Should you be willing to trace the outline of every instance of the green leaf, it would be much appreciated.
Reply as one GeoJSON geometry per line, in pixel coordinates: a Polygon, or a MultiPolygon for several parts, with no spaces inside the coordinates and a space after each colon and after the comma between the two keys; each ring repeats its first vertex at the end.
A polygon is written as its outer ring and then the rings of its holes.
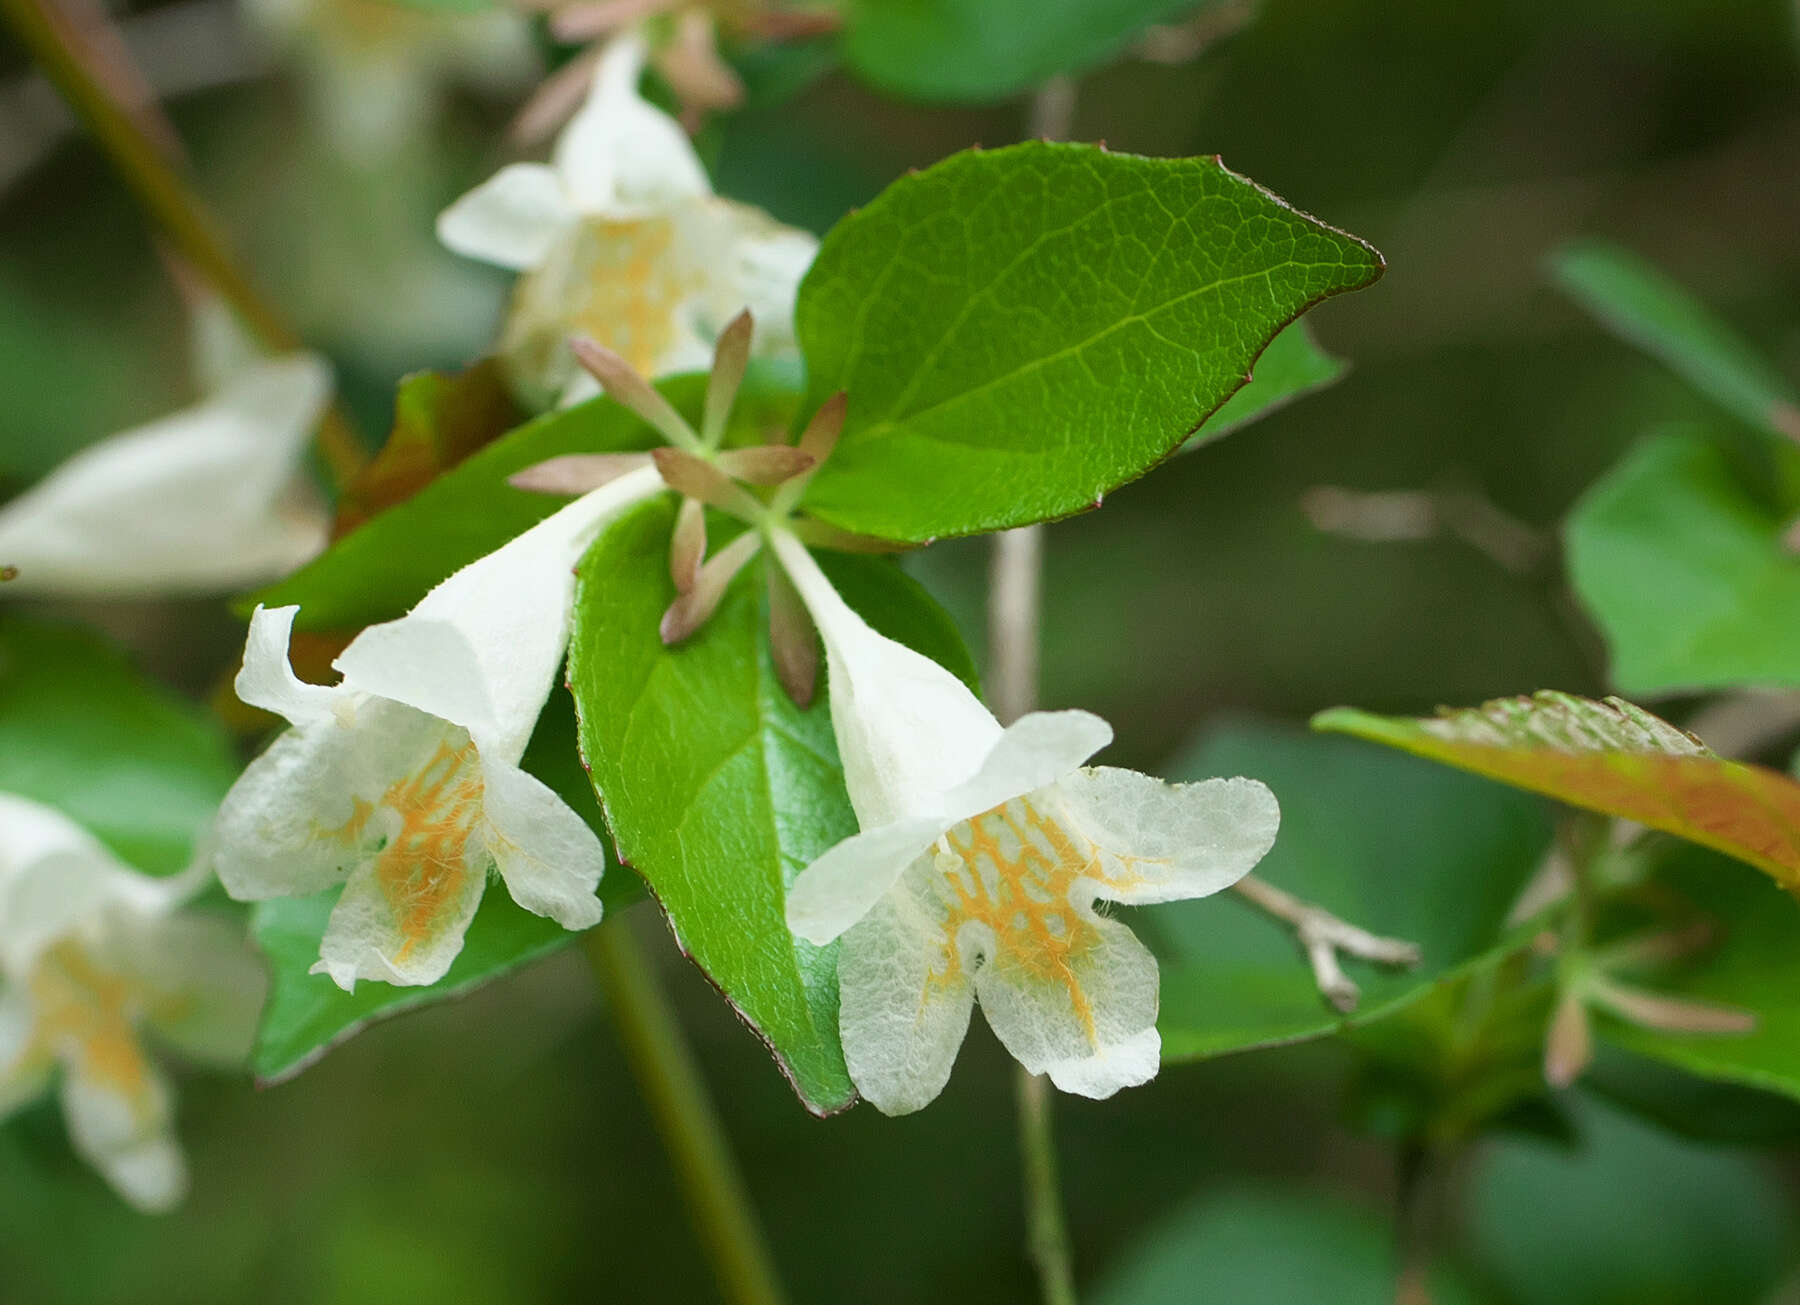
{"type": "Polygon", "coordinates": [[[1569,570],[1576,591],[1606,637],[1612,659],[1611,678],[1627,694],[1648,695],[1733,688],[1746,685],[1800,686],[1800,558],[1785,546],[1786,520],[1752,498],[1715,444],[1696,436],[1669,434],[1644,442],[1585,494],[1567,524],[1569,570]]]}
{"type": "MultiPolygon", "coordinates": [[[[301,605],[295,628],[307,630],[352,629],[401,615],[429,590],[458,569],[496,549],[567,502],[564,498],[515,490],[506,484],[506,476],[542,461],[569,453],[644,449],[661,442],[641,419],[604,396],[536,419],[477,451],[402,503],[371,518],[297,573],[247,599],[270,606],[301,605]]],[[[768,428],[784,429],[792,416],[793,392],[785,378],[759,368],[748,377],[733,415],[732,432],[761,442],[768,428]]],[[[697,421],[707,377],[687,374],[660,382],[658,388],[689,418],[697,421]]]]}
{"type": "Polygon", "coordinates": [[[195,838],[205,828],[238,770],[222,728],[208,713],[141,677],[118,650],[91,633],[8,617],[0,622],[0,788],[58,809],[98,837],[131,866],[152,874],[176,873],[189,863],[195,838]]]}
{"type": "Polygon", "coordinates": [[[1110,153],[1092,146],[1034,144],[962,153],[901,181],[831,231],[801,289],[796,313],[815,402],[840,389],[849,392],[849,417],[837,450],[808,486],[807,510],[849,530],[910,541],[999,529],[1082,511],[1171,453],[1242,385],[1255,359],[1283,327],[1322,298],[1371,284],[1383,270],[1380,256],[1363,242],[1320,224],[1210,158],[1162,160],[1110,153]]]}
{"type": "Polygon", "coordinates": [[[853,0],[848,12],[844,46],[845,59],[860,76],[896,95],[931,101],[984,102],[1005,98],[1029,89],[1059,73],[1079,71],[1103,63],[1122,51],[1134,36],[1153,23],[1178,18],[1204,6],[1192,0],[906,0],[853,0]]]}
{"type": "Polygon", "coordinates": [[[1469,1180],[1468,1235],[1473,1263],[1516,1305],[1645,1305],[1649,1302],[1704,1302],[1708,1305],[1752,1305],[1769,1300],[1789,1260],[1792,1207],[1772,1170],[1756,1157],[1677,1139],[1594,1101],[1582,1100],[1579,1146],[1574,1150],[1524,1138],[1500,1139],[1480,1154],[1469,1180]]]}
{"type": "MultiPolygon", "coordinates": [[[[551,920],[527,912],[512,901],[501,882],[490,881],[460,952],[446,976],[436,984],[411,988],[366,980],[348,994],[324,975],[309,972],[319,957],[321,941],[341,887],[302,898],[276,899],[260,903],[253,909],[251,931],[269,964],[271,982],[251,1058],[251,1068],[261,1083],[279,1082],[301,1072],[332,1048],[376,1021],[459,996],[572,942],[577,936],[551,920]]],[[[598,831],[605,827],[577,750],[573,710],[566,694],[558,692],[548,704],[524,760],[525,768],[551,787],[598,831]]],[[[603,877],[599,892],[608,913],[622,909],[642,895],[636,878],[615,865],[603,877]]]]}
{"type": "Polygon", "coordinates": [[[1780,436],[1800,439],[1800,408],[1787,381],[1727,325],[1663,273],[1626,249],[1602,242],[1585,242],[1565,247],[1550,258],[1550,271],[1557,284],[1615,334],[1651,354],[1716,402],[1751,425],[1780,436]]]}
{"type": "MultiPolygon", "coordinates": [[[[1094,1305],[1194,1305],[1198,1302],[1253,1302],[1264,1305],[1390,1305],[1395,1300],[1395,1230],[1390,1220],[1324,1192],[1240,1188],[1196,1198],[1160,1220],[1084,1297],[1094,1305]]],[[[1437,1305],[1471,1305],[1479,1299],[1459,1277],[1444,1268],[1431,1273],[1428,1298],[1437,1305]]]]}
{"type": "Polygon", "coordinates": [[[1256,873],[1268,882],[1374,932],[1409,939],[1423,947],[1423,964],[1406,972],[1346,962],[1364,995],[1356,1014],[1345,1021],[1320,996],[1291,931],[1231,894],[1139,912],[1137,925],[1162,962],[1161,1030],[1166,1060],[1190,1059],[1317,1037],[1383,1017],[1415,1001],[1465,968],[1516,946],[1505,927],[1506,912],[1545,852],[1551,828],[1542,803],[1402,758],[1292,730],[1242,725],[1210,732],[1167,770],[1172,780],[1246,774],[1271,786],[1282,806],[1281,833],[1256,873]]]}
{"type": "MultiPolygon", "coordinates": [[[[674,507],[662,500],[642,506],[607,530],[582,563],[569,668],[581,725],[581,742],[622,859],[636,868],[662,906],[678,942],[771,1048],[808,1110],[828,1114],[855,1101],[837,1037],[836,946],[820,948],[792,936],[785,921],[785,888],[812,859],[855,831],[827,710],[821,701],[803,712],[780,689],[768,649],[764,574],[759,563],[745,568],[703,630],[678,647],[664,647],[657,636],[658,621],[675,595],[666,564],[674,507]]],[[[968,664],[950,625],[919,588],[885,558],[820,555],[828,576],[871,623],[967,676],[968,664]]]]}
{"type": "Polygon", "coordinates": [[[1332,709],[1313,718],[1316,729],[1346,732],[1607,815],[1625,818],[1725,852],[1762,870],[1791,892],[1800,892],[1800,784],[1775,770],[1719,758],[1693,737],[1618,697],[1603,703],[1546,690],[1530,697],[1500,699],[1426,720],[1382,717],[1347,708],[1332,709]]]}
{"type": "Polygon", "coordinates": [[[1324,351],[1318,344],[1308,323],[1302,318],[1277,334],[1256,360],[1250,380],[1209,417],[1183,447],[1184,452],[1251,423],[1302,396],[1335,383],[1349,370],[1349,363],[1324,351]]]}
{"type": "Polygon", "coordinates": [[[1705,1079],[1754,1087],[1800,1099],[1800,1006],[1792,998],[1800,979],[1800,907],[1771,886],[1766,879],[1699,847],[1681,847],[1658,864],[1654,883],[1692,905],[1719,933],[1718,943],[1696,956],[1682,957],[1651,972],[1624,976],[1627,981],[1663,993],[1747,1010],[1756,1016],[1756,1028],[1748,1034],[1700,1035],[1659,1032],[1596,1013],[1596,1035],[1621,1048],[1669,1064],[1705,1079]]]}

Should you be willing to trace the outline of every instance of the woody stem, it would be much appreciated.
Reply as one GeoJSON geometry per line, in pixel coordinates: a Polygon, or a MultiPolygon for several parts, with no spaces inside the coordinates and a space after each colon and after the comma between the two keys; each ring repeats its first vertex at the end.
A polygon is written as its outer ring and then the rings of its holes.
{"type": "Polygon", "coordinates": [[[617,1028],[626,1057],[672,1161],[691,1218],[709,1256],[723,1296],[732,1305],[783,1305],[786,1299],[747,1190],[693,1054],[682,1033],[675,1012],[623,915],[615,915],[583,936],[582,944],[617,1028]]]}
{"type": "MultiPolygon", "coordinates": [[[[300,348],[303,342],[258,292],[235,262],[210,215],[138,123],[102,85],[41,0],[0,0],[0,13],[79,118],[85,122],[116,171],[169,240],[271,351],[284,352],[300,348]]],[[[317,436],[318,449],[334,482],[341,488],[365,461],[365,454],[347,421],[335,409],[322,420],[317,436]]]]}
{"type": "MultiPolygon", "coordinates": [[[[987,686],[990,706],[1005,725],[1037,708],[1041,617],[1043,532],[1039,524],[999,533],[994,540],[989,573],[987,686]]],[[[1047,1080],[1018,1066],[1016,1076],[1019,1141],[1027,1225],[1027,1250],[1036,1270],[1045,1305],[1077,1305],[1071,1249],[1059,1183],[1051,1091],[1047,1080]]],[[[1043,139],[1060,139],[1069,135],[1075,103],[1075,82],[1061,75],[1041,85],[1030,106],[1030,134],[1043,139]]]]}

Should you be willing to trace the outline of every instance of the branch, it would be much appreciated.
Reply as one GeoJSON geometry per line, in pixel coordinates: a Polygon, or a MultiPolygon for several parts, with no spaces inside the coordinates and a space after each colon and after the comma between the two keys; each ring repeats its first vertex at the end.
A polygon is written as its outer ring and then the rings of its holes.
{"type": "Polygon", "coordinates": [[[1234,885],[1235,890],[1259,909],[1292,928],[1306,954],[1320,992],[1341,1014],[1353,1013],[1360,999],[1360,990],[1339,965],[1339,953],[1385,965],[1408,968],[1419,963],[1422,954],[1419,945],[1403,940],[1378,936],[1346,922],[1322,908],[1309,904],[1254,876],[1247,876],[1234,885]]]}

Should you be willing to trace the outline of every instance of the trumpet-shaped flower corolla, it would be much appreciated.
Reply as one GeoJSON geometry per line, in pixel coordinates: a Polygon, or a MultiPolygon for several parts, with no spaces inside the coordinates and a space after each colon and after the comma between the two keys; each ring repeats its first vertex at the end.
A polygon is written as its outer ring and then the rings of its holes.
{"type": "Polygon", "coordinates": [[[246,771],[225,799],[216,828],[216,865],[232,896],[252,900],[312,893],[342,884],[314,969],[350,990],[359,977],[415,986],[438,981],[454,960],[493,869],[519,905],[576,930],[595,925],[602,914],[595,890],[605,864],[602,844],[584,820],[519,764],[563,658],[570,629],[576,561],[601,528],[620,512],[664,488],[654,467],[636,469],[577,499],[492,554],[468,565],[435,588],[405,617],[366,629],[334,661],[342,682],[329,687],[299,681],[286,654],[296,608],[258,609],[252,621],[237,693],[244,701],[285,717],[292,724],[246,771]]]}
{"type": "Polygon", "coordinates": [[[1032,713],[1005,730],[962,682],[939,665],[874,631],[842,601],[798,538],[776,532],[771,544],[808,607],[825,646],[832,719],[849,794],[862,830],[813,861],[789,889],[788,920],[795,933],[820,945],[839,938],[840,1028],[849,1073],[863,1095],[887,1114],[917,1110],[942,1091],[977,1001],[998,1038],[1031,1073],[1046,1073],[1062,1090],[1098,1098],[1152,1078],[1159,1067],[1158,964],[1127,926],[1096,909],[1096,903],[1144,904],[1199,897],[1225,889],[1247,874],[1273,843],[1280,815],[1274,797],[1262,783],[1242,778],[1173,785],[1132,771],[1083,764],[1112,739],[1110,727],[1086,711],[1032,713]]]}
{"type": "Polygon", "coordinates": [[[56,1080],[74,1148],[131,1204],[146,1211],[164,1211],[179,1202],[188,1187],[185,1162],[173,1132],[173,1099],[169,1083],[145,1048],[144,1032],[190,1059],[222,1066],[237,1066],[248,1052],[264,987],[262,968],[239,928],[220,917],[178,909],[200,882],[192,875],[157,880],[134,871],[61,813],[23,797],[0,793],[0,1116],[24,1104],[56,1080]]]}

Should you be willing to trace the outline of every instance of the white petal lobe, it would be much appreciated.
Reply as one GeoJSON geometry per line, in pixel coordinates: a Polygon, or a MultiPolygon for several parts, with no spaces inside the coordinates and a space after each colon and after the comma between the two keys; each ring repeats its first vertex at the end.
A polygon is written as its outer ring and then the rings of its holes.
{"type": "Polygon", "coordinates": [[[604,847],[589,825],[546,785],[520,769],[504,765],[488,765],[484,772],[487,843],[491,856],[511,896],[521,906],[573,930],[587,929],[600,922],[602,909],[595,892],[606,865],[604,847]]]}
{"type": "Polygon", "coordinates": [[[967,975],[941,937],[930,887],[920,876],[910,876],[843,937],[839,951],[840,1027],[847,1067],[860,1093],[886,1115],[916,1112],[943,1091],[966,1031],[974,997],[967,975]]]}
{"type": "Polygon", "coordinates": [[[1273,845],[1279,827],[1279,808],[1273,793],[1259,781],[1237,778],[1173,784],[1128,770],[1100,767],[1074,771],[1058,785],[1065,809],[1075,826],[1101,850],[1106,879],[1100,895],[1114,901],[1143,904],[1202,897],[1231,886],[1246,875],[1273,845]]]}
{"type": "Polygon", "coordinates": [[[542,262],[553,245],[579,217],[556,170],[540,164],[512,164],[446,208],[436,220],[439,240],[455,253],[517,271],[529,270],[542,262]]]}

